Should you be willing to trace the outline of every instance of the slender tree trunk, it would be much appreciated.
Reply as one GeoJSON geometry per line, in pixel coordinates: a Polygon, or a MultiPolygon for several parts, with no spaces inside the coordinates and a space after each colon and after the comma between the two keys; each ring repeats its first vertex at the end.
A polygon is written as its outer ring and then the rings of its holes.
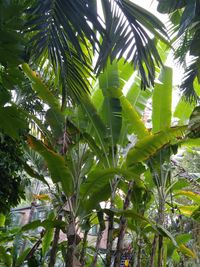
{"type": "Polygon", "coordinates": [[[111,213],[108,217],[108,229],[107,242],[107,246],[106,263],[106,267],[110,267],[111,264],[112,254],[113,237],[113,233],[114,219],[114,215],[112,214],[111,213]]]}
{"type": "Polygon", "coordinates": [[[155,259],[157,246],[157,242],[158,238],[157,234],[155,234],[154,239],[152,244],[152,248],[150,260],[150,267],[154,267],[155,263],[155,259]]]}
{"type": "Polygon", "coordinates": [[[138,243],[137,241],[138,245],[137,259],[137,265],[135,266],[140,267],[141,267],[141,241],[139,236],[138,243]]]}
{"type": "MultiPolygon", "coordinates": [[[[127,219],[123,216],[121,216],[120,220],[119,233],[117,245],[116,256],[115,255],[114,267],[118,267],[120,266],[121,256],[123,251],[124,237],[126,232],[127,226],[127,219]]],[[[127,193],[124,203],[123,209],[124,211],[127,210],[130,204],[131,195],[132,195],[133,186],[134,182],[132,180],[129,184],[128,192],[127,193]]]]}
{"type": "MultiPolygon", "coordinates": [[[[110,267],[111,265],[112,255],[113,239],[114,221],[114,215],[115,214],[111,213],[110,214],[108,217],[108,228],[107,243],[107,247],[106,260],[105,267],[110,267]]],[[[112,183],[112,188],[111,198],[110,203],[111,201],[110,208],[113,209],[115,208],[114,202],[116,193],[116,190],[118,182],[118,177],[115,177],[112,183]]]]}
{"type": "Polygon", "coordinates": [[[76,240],[76,234],[75,223],[75,219],[73,217],[72,213],[70,212],[71,213],[68,218],[69,219],[69,223],[67,228],[67,232],[68,244],[67,249],[66,262],[65,266],[68,267],[73,267],[73,264],[75,256],[76,240]]]}
{"type": "Polygon", "coordinates": [[[94,257],[93,262],[91,265],[91,267],[96,267],[97,265],[98,255],[100,246],[101,238],[102,240],[103,231],[99,230],[99,232],[97,238],[96,244],[94,257]]]}
{"type": "MultiPolygon", "coordinates": [[[[58,246],[59,239],[60,229],[58,226],[55,230],[54,235],[53,243],[52,244],[52,248],[50,252],[50,258],[48,267],[54,267],[56,261],[56,257],[58,246]]],[[[58,217],[58,221],[62,221],[62,215],[59,215],[58,217]]]]}
{"type": "Polygon", "coordinates": [[[87,238],[89,230],[88,232],[88,230],[84,232],[83,243],[80,257],[81,267],[84,267],[85,265],[85,258],[86,250],[87,238]]]}
{"type": "MultiPolygon", "coordinates": [[[[158,267],[163,267],[163,261],[164,253],[163,249],[164,251],[163,244],[163,236],[161,235],[159,235],[158,242],[158,267]]],[[[158,223],[163,226],[164,222],[164,208],[165,202],[163,198],[161,196],[159,201],[158,218],[158,223]]]]}

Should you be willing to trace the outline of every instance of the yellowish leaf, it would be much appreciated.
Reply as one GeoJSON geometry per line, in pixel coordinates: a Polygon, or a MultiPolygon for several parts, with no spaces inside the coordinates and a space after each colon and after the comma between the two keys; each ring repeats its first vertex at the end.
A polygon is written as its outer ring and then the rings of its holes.
{"type": "Polygon", "coordinates": [[[50,200],[50,199],[49,195],[45,194],[41,194],[39,195],[33,194],[33,197],[36,199],[46,201],[50,200]]]}
{"type": "Polygon", "coordinates": [[[195,252],[188,248],[183,244],[181,244],[178,249],[179,251],[188,257],[192,258],[196,258],[196,256],[195,252]]]}

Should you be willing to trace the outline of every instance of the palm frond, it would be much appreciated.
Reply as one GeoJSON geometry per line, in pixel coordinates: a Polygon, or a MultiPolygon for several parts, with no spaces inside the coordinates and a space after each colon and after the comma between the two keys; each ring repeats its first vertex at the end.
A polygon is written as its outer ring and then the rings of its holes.
{"type": "Polygon", "coordinates": [[[170,0],[156,0],[160,3],[158,3],[158,8],[157,8],[160,13],[171,13],[176,10],[185,6],[186,5],[186,1],[184,0],[176,0],[178,1],[170,0]]]}
{"type": "Polygon", "coordinates": [[[193,101],[198,102],[196,101],[200,99],[199,98],[195,90],[194,86],[194,82],[198,74],[198,60],[194,60],[192,64],[190,64],[188,68],[187,68],[185,73],[185,77],[182,83],[180,88],[184,95],[186,99],[187,100],[191,102],[193,101]]]}
{"type": "Polygon", "coordinates": [[[108,38],[104,39],[102,43],[96,67],[97,74],[106,64],[109,54],[112,62],[116,57],[120,58],[126,55],[127,60],[133,64],[134,68],[138,68],[142,79],[142,87],[145,88],[154,84],[155,72],[155,64],[161,65],[161,60],[154,42],[147,33],[146,28],[153,34],[166,42],[165,38],[166,34],[164,25],[154,16],[149,12],[127,0],[102,0],[102,4],[105,18],[106,31],[108,38]]]}
{"type": "Polygon", "coordinates": [[[35,5],[28,10],[28,23],[26,24],[27,32],[31,38],[29,48],[32,62],[40,62],[49,59],[51,62],[56,75],[58,75],[62,92],[63,102],[67,95],[78,97],[81,92],[88,93],[89,83],[86,77],[91,76],[91,66],[91,52],[90,43],[94,50],[98,42],[95,31],[93,31],[93,26],[87,22],[91,21],[97,30],[103,33],[104,29],[98,21],[98,15],[94,13],[93,14],[94,8],[90,9],[91,3],[89,4],[90,1],[82,0],[65,1],[55,0],[53,1],[48,0],[44,1],[37,1],[35,5]]]}

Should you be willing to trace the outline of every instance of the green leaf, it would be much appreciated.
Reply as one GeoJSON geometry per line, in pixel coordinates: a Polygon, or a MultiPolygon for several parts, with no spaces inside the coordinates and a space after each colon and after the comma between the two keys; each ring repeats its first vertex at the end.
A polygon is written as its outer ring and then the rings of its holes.
{"type": "MultiPolygon", "coordinates": [[[[42,250],[43,262],[45,259],[46,253],[48,252],[51,242],[53,238],[54,228],[48,227],[45,232],[42,242],[42,250]]],[[[48,219],[46,220],[52,221],[54,218],[55,217],[53,212],[52,212],[48,215],[48,219]]]]}
{"type": "Polygon", "coordinates": [[[192,103],[187,102],[184,97],[181,97],[181,98],[176,106],[173,116],[174,117],[178,118],[179,120],[179,125],[182,125],[187,123],[192,112],[195,106],[195,103],[192,102],[192,103]]]}
{"type": "Polygon", "coordinates": [[[192,234],[185,233],[187,234],[179,234],[175,237],[176,241],[179,246],[182,244],[186,244],[188,242],[192,239],[192,234]]]}
{"type": "Polygon", "coordinates": [[[165,128],[170,128],[171,124],[172,106],[172,69],[168,67],[164,66],[162,70],[159,77],[159,82],[156,83],[155,86],[153,93],[152,121],[153,129],[153,133],[159,132],[159,131],[167,129],[165,128]]]}
{"type": "Polygon", "coordinates": [[[121,91],[119,88],[120,86],[119,81],[118,66],[116,62],[111,63],[113,64],[107,64],[107,65],[102,74],[100,74],[99,79],[99,85],[102,90],[104,97],[102,109],[103,119],[108,129],[109,133],[109,138],[111,141],[111,145],[114,146],[117,142],[119,138],[120,133],[122,124],[122,120],[121,111],[122,111],[121,104],[119,98],[121,91]]]}
{"type": "Polygon", "coordinates": [[[120,98],[122,108],[123,116],[132,126],[133,132],[136,136],[137,134],[138,139],[141,139],[149,135],[149,133],[141,119],[139,115],[135,109],[127,99],[122,94],[120,98]]]}
{"type": "Polygon", "coordinates": [[[160,149],[166,145],[172,143],[178,139],[182,138],[187,127],[183,126],[179,127],[177,127],[171,128],[165,131],[160,132],[156,134],[149,136],[148,136],[137,142],[135,146],[129,150],[126,161],[127,166],[129,167],[134,164],[138,162],[142,162],[148,159],[152,156],[160,149]]]}
{"type": "Polygon", "coordinates": [[[137,180],[137,174],[135,178],[131,172],[118,168],[111,168],[103,169],[97,168],[91,172],[88,176],[86,182],[81,185],[80,193],[80,197],[82,204],[83,209],[90,211],[96,208],[100,202],[105,201],[110,197],[111,191],[110,183],[115,176],[116,175],[127,177],[131,176],[133,178],[131,179],[136,178],[137,180]]]}
{"type": "Polygon", "coordinates": [[[191,215],[192,218],[197,221],[200,222],[200,206],[194,210],[191,215]]]}
{"type": "Polygon", "coordinates": [[[33,230],[39,227],[40,225],[41,227],[41,220],[37,220],[32,222],[31,222],[23,226],[22,226],[21,230],[24,231],[33,230]]]}
{"type": "Polygon", "coordinates": [[[178,245],[175,239],[170,232],[161,225],[159,224],[157,224],[156,227],[159,233],[165,237],[168,237],[172,242],[175,247],[178,247],[178,245]]]}
{"type": "Polygon", "coordinates": [[[48,229],[47,229],[43,238],[42,243],[42,256],[45,257],[46,255],[46,254],[50,248],[50,245],[52,241],[53,237],[54,229],[52,228],[48,229]]]}
{"type": "Polygon", "coordinates": [[[59,110],[52,108],[51,108],[47,110],[46,115],[46,121],[50,126],[55,140],[57,140],[63,135],[65,119],[64,115],[59,110]]]}
{"type": "Polygon", "coordinates": [[[187,191],[181,190],[177,192],[176,191],[175,196],[185,196],[190,199],[194,201],[195,203],[200,205],[200,195],[197,193],[191,191],[187,191]]]}
{"type": "Polygon", "coordinates": [[[7,134],[11,137],[15,139],[19,139],[20,133],[24,132],[23,131],[28,129],[28,125],[25,117],[23,113],[20,109],[13,106],[7,106],[5,107],[0,107],[0,129],[1,129],[7,134]]]}
{"type": "MultiPolygon", "coordinates": [[[[122,215],[128,218],[130,218],[134,220],[137,220],[142,221],[148,224],[151,223],[148,219],[149,218],[147,218],[142,215],[138,213],[133,210],[110,210],[113,211],[116,215],[120,215],[120,216],[122,215]]],[[[105,209],[104,212],[106,211],[105,209]]]]}
{"type": "Polygon", "coordinates": [[[0,106],[4,106],[11,98],[11,95],[9,91],[4,88],[0,86],[0,106]]]}
{"type": "Polygon", "coordinates": [[[4,214],[0,213],[0,228],[4,226],[6,218],[4,214]]]}
{"type": "Polygon", "coordinates": [[[188,186],[189,185],[189,181],[188,181],[185,179],[180,179],[174,183],[171,187],[170,190],[172,190],[172,192],[177,191],[175,190],[179,190],[183,188],[188,186]]]}
{"type": "Polygon", "coordinates": [[[38,140],[34,137],[30,135],[29,135],[27,139],[28,143],[30,147],[41,155],[45,160],[52,179],[54,183],[60,182],[62,185],[63,191],[64,191],[66,195],[70,195],[72,192],[72,178],[70,173],[66,165],[65,164],[64,158],[49,148],[42,142],[38,140]]]}
{"type": "Polygon", "coordinates": [[[87,179],[86,182],[81,185],[81,198],[84,199],[91,195],[97,195],[97,192],[101,192],[102,189],[107,185],[109,185],[109,181],[110,181],[113,179],[114,175],[119,174],[119,169],[115,168],[111,168],[103,169],[98,168],[94,170],[89,174],[87,179]]]}
{"type": "Polygon", "coordinates": [[[6,251],[5,247],[1,246],[0,247],[0,266],[3,261],[3,264],[6,264],[3,266],[7,267],[11,267],[12,265],[12,256],[6,252],[6,251]]]}
{"type": "Polygon", "coordinates": [[[60,108],[60,104],[58,100],[52,93],[49,89],[44,83],[39,75],[34,71],[32,71],[28,64],[24,63],[23,65],[22,63],[22,68],[27,77],[31,80],[32,84],[32,88],[45,103],[52,107],[56,110],[59,110],[60,108]]]}
{"type": "Polygon", "coordinates": [[[179,143],[180,146],[191,147],[196,147],[194,146],[199,147],[200,145],[200,138],[189,138],[184,140],[183,140],[180,142],[179,143]]]}
{"type": "Polygon", "coordinates": [[[48,186],[49,186],[48,182],[45,180],[44,176],[39,174],[25,162],[23,162],[23,165],[24,169],[28,175],[41,181],[48,186]]]}
{"type": "Polygon", "coordinates": [[[18,267],[22,266],[23,263],[29,253],[31,249],[32,248],[26,248],[19,256],[16,261],[16,262],[15,266],[18,267]]]}
{"type": "Polygon", "coordinates": [[[182,214],[187,217],[191,217],[193,213],[197,208],[197,206],[195,205],[185,206],[187,205],[181,205],[183,206],[179,206],[178,209],[180,210],[181,214],[182,214]]]}
{"type": "Polygon", "coordinates": [[[171,256],[172,260],[176,263],[178,264],[180,262],[181,258],[177,251],[178,250],[174,250],[172,255],[171,256]]]}
{"type": "Polygon", "coordinates": [[[136,76],[130,84],[130,88],[128,90],[128,94],[127,92],[126,98],[136,110],[140,116],[142,115],[146,107],[148,99],[151,97],[152,93],[152,89],[147,88],[146,90],[141,90],[140,85],[140,79],[136,76]]]}
{"type": "Polygon", "coordinates": [[[92,128],[95,134],[95,136],[101,147],[108,164],[108,162],[106,148],[107,147],[106,142],[105,142],[108,136],[108,132],[106,127],[104,123],[98,113],[96,108],[89,97],[89,96],[86,95],[86,96],[80,98],[80,104],[82,108],[82,109],[85,113],[90,121],[92,128]]]}
{"type": "Polygon", "coordinates": [[[22,225],[21,231],[26,231],[33,230],[39,227],[44,227],[46,229],[58,227],[64,231],[65,227],[66,226],[64,221],[60,221],[55,219],[47,219],[43,221],[39,220],[34,221],[23,226],[22,225]]]}
{"type": "Polygon", "coordinates": [[[178,249],[179,251],[188,257],[193,258],[193,259],[198,257],[196,256],[195,252],[188,248],[183,244],[181,244],[178,249]]]}

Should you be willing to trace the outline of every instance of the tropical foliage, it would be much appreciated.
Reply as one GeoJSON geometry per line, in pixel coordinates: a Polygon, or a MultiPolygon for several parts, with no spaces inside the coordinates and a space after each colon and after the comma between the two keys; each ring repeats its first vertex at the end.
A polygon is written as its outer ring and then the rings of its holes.
{"type": "MultiPolygon", "coordinates": [[[[186,260],[192,264],[198,264],[199,258],[198,248],[199,244],[191,225],[195,224],[199,228],[199,195],[196,191],[199,186],[198,177],[193,178],[177,159],[178,148],[199,146],[199,107],[194,103],[188,104],[182,95],[173,113],[172,101],[173,85],[172,79],[173,69],[164,65],[170,46],[165,27],[157,18],[144,9],[127,0],[115,1],[106,0],[98,1],[7,1],[1,0],[0,30],[2,37],[0,51],[0,124],[1,136],[0,151],[2,158],[0,165],[1,175],[0,202],[1,206],[0,223],[0,265],[7,266],[119,266],[128,242],[129,252],[133,256],[129,264],[133,266],[178,266],[186,260]],[[25,225],[15,228],[10,226],[8,210],[19,203],[20,199],[26,196],[31,202],[29,215],[25,225]],[[48,216],[44,218],[33,218],[37,207],[42,204],[48,208],[48,216]],[[97,235],[94,242],[89,241],[91,229],[97,226],[97,235]],[[26,182],[26,195],[23,188],[26,182]],[[154,35],[154,39],[150,38],[150,33],[154,35]],[[98,11],[102,8],[102,14],[98,11]]],[[[164,12],[170,12],[180,8],[188,8],[185,4],[167,8],[168,4],[160,0],[158,8],[164,12]]],[[[197,98],[199,93],[196,89],[197,98]]]]}

